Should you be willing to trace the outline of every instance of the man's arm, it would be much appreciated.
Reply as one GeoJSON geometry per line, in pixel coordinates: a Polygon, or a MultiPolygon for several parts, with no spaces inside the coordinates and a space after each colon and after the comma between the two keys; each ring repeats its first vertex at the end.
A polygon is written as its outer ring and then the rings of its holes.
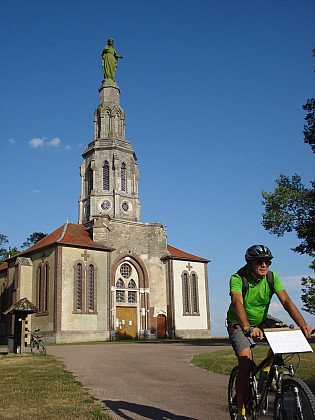
{"type": "Polygon", "coordinates": [[[286,311],[288,312],[290,316],[302,331],[307,338],[310,338],[312,333],[312,327],[308,325],[307,324],[302,315],[293,302],[286,291],[287,290],[283,290],[276,293],[278,298],[286,311]]]}
{"type": "Polygon", "coordinates": [[[247,317],[243,302],[243,298],[242,293],[236,292],[232,292],[230,293],[231,297],[231,300],[235,316],[239,324],[244,332],[251,331],[250,336],[253,338],[257,338],[262,339],[263,335],[262,331],[258,328],[254,328],[252,329],[247,317]]]}

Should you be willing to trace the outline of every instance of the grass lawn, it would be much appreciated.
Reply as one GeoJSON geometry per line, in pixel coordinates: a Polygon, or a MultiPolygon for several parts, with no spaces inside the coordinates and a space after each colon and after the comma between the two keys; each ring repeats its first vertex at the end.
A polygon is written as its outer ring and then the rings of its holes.
{"type": "MultiPolygon", "coordinates": [[[[222,374],[229,375],[232,369],[236,364],[236,358],[232,349],[230,350],[217,351],[215,352],[198,354],[193,358],[192,363],[196,366],[215,372],[222,374]]],[[[288,364],[292,364],[295,369],[296,376],[305,381],[315,395],[315,358],[314,353],[304,353],[300,355],[300,362],[297,355],[294,355],[288,364]]],[[[255,361],[258,362],[262,361],[266,357],[268,350],[268,346],[256,346],[253,352],[255,361]]],[[[310,344],[314,351],[315,349],[315,344],[310,344]]]]}
{"type": "Polygon", "coordinates": [[[53,420],[76,419],[80,420],[93,419],[110,419],[93,397],[92,398],[79,382],[75,380],[72,374],[66,371],[63,364],[52,356],[30,355],[9,355],[0,357],[0,369],[1,373],[0,378],[0,419],[15,419],[22,418],[26,420],[31,419],[45,419],[53,420]]]}

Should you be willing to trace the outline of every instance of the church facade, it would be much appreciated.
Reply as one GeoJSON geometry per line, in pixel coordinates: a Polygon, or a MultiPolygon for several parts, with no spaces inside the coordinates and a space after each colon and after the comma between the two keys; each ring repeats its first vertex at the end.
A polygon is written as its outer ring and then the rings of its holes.
{"type": "Polygon", "coordinates": [[[210,315],[208,281],[208,260],[185,252],[168,244],[166,228],[159,223],[141,223],[141,207],[138,192],[139,173],[136,154],[125,135],[125,113],[120,104],[120,90],[116,83],[103,83],[99,91],[99,104],[94,114],[94,139],[84,150],[82,164],[80,168],[81,188],[78,223],[66,223],[26,250],[8,260],[0,266],[0,309],[2,314],[0,320],[0,338],[10,335],[14,324],[11,315],[2,315],[8,308],[22,298],[26,298],[37,307],[37,313],[28,316],[28,329],[41,328],[48,342],[59,343],[119,339],[164,338],[210,338],[210,315]]]}

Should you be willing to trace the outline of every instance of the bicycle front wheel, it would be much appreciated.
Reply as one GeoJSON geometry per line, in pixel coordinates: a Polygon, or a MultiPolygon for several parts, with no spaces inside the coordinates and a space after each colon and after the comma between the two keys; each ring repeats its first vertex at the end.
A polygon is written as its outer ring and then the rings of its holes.
{"type": "Polygon", "coordinates": [[[40,353],[40,354],[45,355],[46,355],[46,348],[44,343],[43,340],[39,340],[38,343],[38,349],[40,353]]]}
{"type": "Polygon", "coordinates": [[[228,389],[228,406],[231,420],[235,420],[237,417],[236,396],[236,381],[238,370],[238,366],[235,366],[232,370],[229,378],[228,389]]]}
{"type": "Polygon", "coordinates": [[[287,420],[291,419],[304,420],[315,420],[315,398],[308,386],[302,381],[297,378],[289,378],[283,380],[282,385],[281,393],[276,394],[274,408],[274,420],[287,420]]]}

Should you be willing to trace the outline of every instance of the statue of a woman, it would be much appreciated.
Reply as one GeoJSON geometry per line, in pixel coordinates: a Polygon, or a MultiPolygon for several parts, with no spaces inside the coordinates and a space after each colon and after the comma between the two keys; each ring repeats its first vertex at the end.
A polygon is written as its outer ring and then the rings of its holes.
{"type": "Polygon", "coordinates": [[[115,41],[111,38],[109,38],[107,43],[102,52],[102,68],[105,80],[110,80],[114,82],[115,82],[114,78],[117,67],[117,65],[118,59],[122,59],[123,57],[118,55],[116,51],[113,46],[115,41]]]}

